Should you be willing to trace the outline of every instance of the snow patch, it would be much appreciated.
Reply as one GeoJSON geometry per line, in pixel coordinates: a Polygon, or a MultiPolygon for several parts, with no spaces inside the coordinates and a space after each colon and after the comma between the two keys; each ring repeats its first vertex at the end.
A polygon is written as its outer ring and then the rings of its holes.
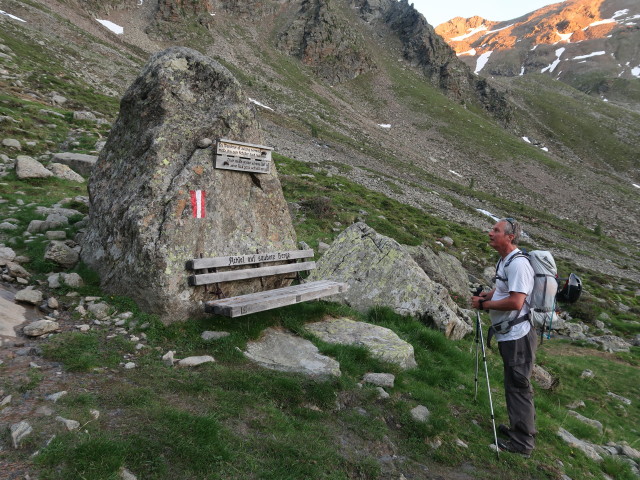
{"type": "Polygon", "coordinates": [[[493,51],[489,51],[484,53],[478,57],[475,71],[473,72],[476,73],[476,74],[482,70],[486,64],[493,51]]]}
{"type": "Polygon", "coordinates": [[[531,143],[530,139],[527,137],[525,136],[521,138],[527,143],[531,143]]]}
{"type": "Polygon", "coordinates": [[[499,29],[493,30],[488,31],[487,34],[489,34],[501,31],[510,27],[514,25],[515,24],[511,24],[509,25],[508,25],[499,29]]]}
{"type": "Polygon", "coordinates": [[[28,23],[26,21],[20,18],[2,10],[0,10],[0,15],[8,16],[8,17],[13,19],[24,23],[28,23]]]}
{"type": "Polygon", "coordinates": [[[640,185],[636,184],[632,184],[634,187],[640,189],[640,185]]]}
{"type": "Polygon", "coordinates": [[[477,33],[487,30],[487,28],[485,25],[481,25],[481,26],[474,29],[469,30],[467,34],[460,36],[452,38],[451,37],[451,41],[461,41],[474,35],[477,33]]]}
{"type": "Polygon", "coordinates": [[[119,35],[123,34],[124,28],[110,21],[106,20],[96,19],[98,22],[107,28],[114,33],[118,35],[119,35]]]}
{"type": "Polygon", "coordinates": [[[495,221],[497,221],[496,222],[500,220],[500,218],[488,211],[481,209],[477,209],[475,210],[489,217],[495,221]]]}
{"type": "Polygon", "coordinates": [[[477,49],[473,48],[472,49],[465,52],[458,53],[457,56],[467,55],[471,56],[475,56],[476,54],[476,50],[477,49]]]}
{"type": "Polygon", "coordinates": [[[556,59],[553,63],[541,70],[541,73],[545,73],[545,72],[549,71],[550,73],[553,72],[560,62],[560,58],[566,49],[563,47],[556,50],[556,59]]]}
{"type": "Polygon", "coordinates": [[[593,53],[581,56],[574,57],[572,60],[581,60],[592,57],[597,56],[605,55],[607,53],[604,51],[596,51],[598,52],[593,52],[593,53]]]}
{"type": "Polygon", "coordinates": [[[378,126],[385,129],[389,129],[391,128],[391,124],[378,124],[378,126]]]}
{"type": "Polygon", "coordinates": [[[616,19],[615,21],[612,17],[611,19],[606,19],[594,22],[593,22],[586,27],[583,28],[583,30],[586,30],[591,27],[600,25],[605,24],[612,23],[616,23],[616,19]]]}
{"type": "Polygon", "coordinates": [[[249,97],[249,101],[252,103],[256,104],[256,105],[266,109],[269,110],[274,111],[274,109],[270,107],[265,105],[254,99],[249,97]]]}
{"type": "MultiPolygon", "coordinates": [[[[555,33],[560,37],[560,42],[565,41],[566,42],[570,43],[570,39],[573,34],[573,32],[566,34],[562,34],[556,31],[555,33]]],[[[559,42],[555,42],[558,43],[560,43],[559,42]]]]}
{"type": "Polygon", "coordinates": [[[640,65],[636,67],[631,69],[631,72],[635,77],[640,78],[640,65]]]}
{"type": "Polygon", "coordinates": [[[449,172],[461,178],[462,178],[464,177],[460,174],[452,170],[449,170],[449,172]]]}

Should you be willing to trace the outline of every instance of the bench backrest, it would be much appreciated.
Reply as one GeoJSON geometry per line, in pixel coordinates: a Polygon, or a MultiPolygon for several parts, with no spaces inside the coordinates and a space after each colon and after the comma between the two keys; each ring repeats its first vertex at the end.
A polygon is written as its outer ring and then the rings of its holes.
{"type": "Polygon", "coordinates": [[[298,259],[313,258],[314,254],[313,249],[268,253],[261,253],[208,258],[201,258],[189,260],[186,265],[187,269],[195,271],[228,267],[246,267],[218,272],[196,273],[188,277],[189,285],[194,286],[239,280],[311,270],[316,268],[315,261],[294,262],[298,259]],[[295,261],[290,263],[280,265],[260,266],[264,264],[285,261],[295,261]]]}

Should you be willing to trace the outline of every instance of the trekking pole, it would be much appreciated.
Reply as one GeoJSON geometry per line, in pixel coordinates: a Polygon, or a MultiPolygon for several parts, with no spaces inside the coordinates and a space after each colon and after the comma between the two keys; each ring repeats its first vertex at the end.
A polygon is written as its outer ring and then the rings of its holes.
{"type": "MultiPolygon", "coordinates": [[[[495,418],[492,399],[486,356],[486,350],[485,350],[480,313],[478,309],[476,312],[476,369],[475,373],[476,391],[476,396],[477,398],[478,380],[478,358],[477,354],[478,352],[477,345],[479,340],[481,348],[487,384],[488,396],[489,398],[491,417],[494,438],[497,458],[499,459],[499,450],[496,426],[495,423],[495,418]]],[[[476,293],[477,296],[482,291],[482,287],[479,287],[476,293]]]]}
{"type": "Polygon", "coordinates": [[[554,297],[554,302],[552,310],[550,314],[549,327],[548,333],[547,335],[547,339],[550,339],[551,337],[552,324],[553,316],[555,315],[555,311],[557,303],[557,299],[555,298],[554,297]]]}

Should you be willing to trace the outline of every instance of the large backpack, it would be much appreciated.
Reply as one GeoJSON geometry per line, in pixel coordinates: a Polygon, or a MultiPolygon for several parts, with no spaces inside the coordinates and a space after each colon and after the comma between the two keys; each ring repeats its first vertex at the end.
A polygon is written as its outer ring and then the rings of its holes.
{"type": "Polygon", "coordinates": [[[534,272],[534,286],[529,301],[529,305],[531,312],[531,318],[534,325],[540,327],[544,330],[545,326],[551,326],[555,312],[555,302],[558,285],[557,268],[554,259],[550,252],[542,250],[534,250],[530,252],[524,251],[517,253],[510,258],[504,266],[504,272],[508,279],[508,273],[507,268],[515,258],[524,257],[528,259],[534,272]]]}

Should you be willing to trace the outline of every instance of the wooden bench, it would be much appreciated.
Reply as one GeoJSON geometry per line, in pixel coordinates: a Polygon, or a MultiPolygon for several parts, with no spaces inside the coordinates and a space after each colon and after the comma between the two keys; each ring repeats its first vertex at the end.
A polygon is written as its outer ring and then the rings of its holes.
{"type": "Polygon", "coordinates": [[[187,269],[194,272],[188,279],[190,286],[201,286],[283,274],[297,274],[290,279],[296,278],[303,283],[289,286],[205,302],[205,312],[232,317],[240,316],[324,297],[346,291],[348,284],[324,280],[312,282],[303,282],[298,272],[315,269],[315,262],[304,260],[315,256],[312,249],[270,253],[261,253],[220,257],[193,259],[187,262],[187,269]],[[281,263],[273,265],[274,261],[281,263]]]}

